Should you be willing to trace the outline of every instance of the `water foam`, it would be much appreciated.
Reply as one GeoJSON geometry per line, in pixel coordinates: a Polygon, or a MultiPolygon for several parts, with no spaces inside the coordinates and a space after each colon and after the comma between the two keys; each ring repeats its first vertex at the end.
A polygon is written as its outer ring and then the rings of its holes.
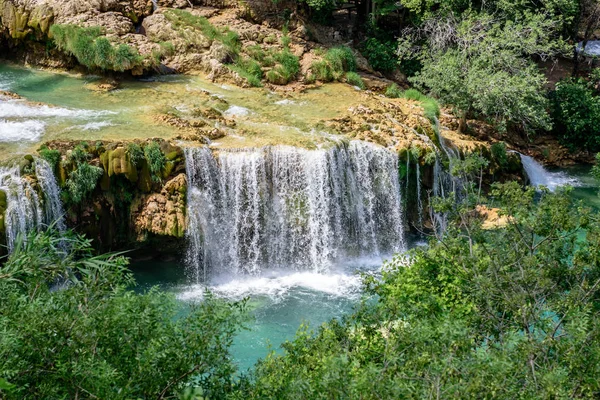
{"type": "Polygon", "coordinates": [[[232,105],[223,114],[223,115],[228,116],[246,116],[252,113],[251,112],[250,110],[244,107],[232,105]]]}
{"type": "Polygon", "coordinates": [[[47,118],[51,117],[74,118],[91,118],[113,114],[116,113],[109,111],[101,111],[78,109],[72,109],[57,107],[53,107],[46,105],[35,105],[29,104],[21,100],[4,100],[0,102],[0,118],[47,118]]]}
{"type": "Polygon", "coordinates": [[[188,301],[201,300],[207,288],[216,296],[232,300],[238,300],[248,297],[267,297],[273,301],[278,301],[285,298],[294,289],[323,293],[335,297],[358,299],[361,294],[361,288],[362,282],[360,276],[343,273],[335,273],[323,274],[311,272],[302,272],[290,273],[281,272],[277,273],[270,273],[266,276],[254,277],[247,276],[208,285],[197,284],[186,287],[178,296],[179,300],[188,301]]]}
{"type": "Polygon", "coordinates": [[[17,121],[8,121],[0,119],[0,142],[9,142],[30,141],[34,142],[39,140],[44,132],[45,128],[45,122],[37,120],[17,121]]]}
{"type": "Polygon", "coordinates": [[[545,186],[551,191],[555,191],[557,188],[568,185],[573,186],[579,186],[580,184],[579,180],[563,172],[551,172],[547,170],[533,158],[519,153],[522,161],[523,167],[530,181],[531,185],[536,187],[545,186]]]}

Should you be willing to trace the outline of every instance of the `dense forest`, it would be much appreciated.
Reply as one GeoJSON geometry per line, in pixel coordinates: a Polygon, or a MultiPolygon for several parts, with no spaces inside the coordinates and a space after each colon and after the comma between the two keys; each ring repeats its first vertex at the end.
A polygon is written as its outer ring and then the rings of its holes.
{"type": "MultiPolygon", "coordinates": [[[[159,288],[139,288],[129,268],[128,252],[99,252],[92,239],[77,231],[51,224],[48,229],[19,233],[0,265],[0,399],[273,399],[532,398],[557,399],[600,397],[600,216],[597,209],[574,198],[569,186],[552,191],[508,179],[490,179],[489,166],[509,172],[507,144],[519,144],[521,152],[540,137],[558,141],[578,161],[591,161],[600,150],[600,54],[589,50],[600,38],[600,2],[596,0],[446,0],[362,0],[341,4],[333,0],[298,0],[276,16],[281,26],[281,49],[265,51],[245,45],[233,30],[215,28],[205,19],[177,9],[164,16],[189,38],[197,28],[219,42],[227,72],[239,75],[247,88],[339,81],[364,90],[373,75],[385,83],[378,88],[388,100],[402,98],[420,105],[427,128],[437,132],[440,151],[429,156],[412,146],[404,152],[407,167],[394,165],[394,172],[408,177],[412,165],[447,167],[453,190],[443,195],[432,189],[426,205],[430,224],[417,227],[426,244],[395,254],[378,272],[361,275],[363,294],[351,313],[316,326],[298,325],[296,336],[246,370],[239,371],[230,351],[235,338],[251,321],[249,298],[233,302],[206,291],[201,301],[182,304],[176,296],[159,288]],[[315,26],[350,31],[347,43],[318,51],[319,58],[303,70],[287,29],[296,19],[315,26]],[[457,133],[493,144],[487,158],[479,154],[455,156],[445,148],[438,127],[442,112],[453,114],[457,133]],[[499,215],[492,226],[480,215],[482,207],[499,215]],[[361,57],[368,61],[370,72],[358,69],[361,57]]],[[[40,156],[66,176],[62,200],[70,213],[80,212],[100,185],[113,185],[115,204],[131,206],[138,173],[147,172],[147,193],[157,187],[167,200],[184,198],[186,189],[161,187],[184,164],[182,152],[155,141],[102,151],[102,144],[82,144],[63,152],[71,170],[67,170],[60,151],[43,147],[40,156]],[[120,168],[128,179],[103,178],[103,162],[116,177],[120,168]],[[128,164],[134,151],[139,164],[128,164]]],[[[50,26],[46,52],[60,52],[90,71],[117,79],[139,68],[156,73],[166,58],[175,56],[178,49],[162,42],[150,59],[126,44],[109,41],[102,30],[65,23],[50,26]]],[[[167,121],[193,129],[177,109],[169,109],[167,121]]],[[[186,152],[187,168],[206,154],[186,152]]],[[[23,49],[2,38],[0,48],[23,49]]],[[[369,164],[371,173],[384,171],[384,164],[369,164]]],[[[427,134],[426,128],[411,128],[417,138],[427,134]]],[[[600,167],[594,166],[591,175],[600,180],[600,167]]],[[[190,194],[194,176],[187,175],[190,194]]],[[[173,228],[181,238],[183,227],[173,228]]]]}

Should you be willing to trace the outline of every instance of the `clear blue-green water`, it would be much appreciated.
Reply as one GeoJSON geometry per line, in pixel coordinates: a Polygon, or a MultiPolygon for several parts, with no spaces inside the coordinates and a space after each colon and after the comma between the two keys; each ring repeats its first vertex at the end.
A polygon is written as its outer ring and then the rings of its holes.
{"type": "Polygon", "coordinates": [[[292,339],[301,324],[307,324],[315,330],[323,323],[333,318],[340,318],[350,312],[361,296],[361,278],[358,272],[371,273],[378,273],[384,258],[375,258],[356,260],[340,265],[338,269],[322,274],[310,272],[272,271],[265,271],[259,276],[229,276],[212,278],[207,284],[189,284],[184,264],[151,261],[135,263],[131,266],[141,291],[156,285],[175,294],[183,306],[188,302],[201,301],[205,290],[210,289],[216,296],[228,300],[240,300],[247,297],[250,317],[247,328],[238,333],[231,351],[241,373],[253,366],[258,359],[266,356],[270,350],[281,351],[280,345],[284,342],[292,339]]]}

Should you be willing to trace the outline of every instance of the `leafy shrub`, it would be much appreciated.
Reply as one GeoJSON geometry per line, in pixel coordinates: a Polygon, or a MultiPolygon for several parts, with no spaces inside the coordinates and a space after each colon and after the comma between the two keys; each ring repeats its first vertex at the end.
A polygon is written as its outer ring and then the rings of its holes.
{"type": "Polygon", "coordinates": [[[130,161],[136,166],[139,166],[141,161],[144,160],[145,156],[144,152],[139,144],[133,142],[126,145],[126,152],[129,157],[130,161]]]}
{"type": "Polygon", "coordinates": [[[400,98],[402,95],[403,91],[399,88],[397,84],[393,83],[386,89],[385,95],[390,98],[400,98]]]}
{"type": "Polygon", "coordinates": [[[66,182],[66,186],[69,196],[70,201],[74,204],[78,204],[90,194],[92,193],[96,186],[98,181],[102,176],[104,172],[102,168],[90,165],[86,162],[82,162],[77,165],[75,170],[70,173],[66,182]]]}
{"type": "Polygon", "coordinates": [[[54,149],[50,149],[45,145],[43,145],[39,150],[40,157],[42,158],[49,163],[52,168],[55,169],[60,161],[61,157],[61,155],[60,151],[54,149]]]}
{"type": "Polygon", "coordinates": [[[496,162],[500,167],[505,167],[508,162],[508,158],[506,146],[505,142],[497,142],[492,144],[491,148],[491,152],[492,156],[496,162]]]}
{"type": "Polygon", "coordinates": [[[362,53],[368,61],[371,66],[376,70],[384,72],[389,72],[394,70],[397,66],[397,57],[395,53],[396,47],[396,42],[383,42],[375,38],[368,38],[365,42],[362,48],[362,53]]]}
{"type": "Polygon", "coordinates": [[[154,181],[159,182],[161,179],[161,173],[166,163],[166,158],[157,142],[151,141],[144,149],[144,154],[154,181]]]}
{"type": "Polygon", "coordinates": [[[234,334],[243,323],[245,302],[228,304],[209,295],[199,304],[193,305],[182,315],[174,295],[156,289],[132,291],[135,281],[127,268],[128,260],[117,254],[94,256],[91,241],[69,232],[66,238],[47,231],[37,232],[18,238],[14,251],[0,268],[0,283],[2,327],[0,338],[0,397],[7,400],[28,399],[177,399],[184,387],[192,388],[192,393],[203,395],[193,399],[208,398],[223,399],[235,368],[228,350],[234,334]],[[67,251],[62,244],[66,239],[69,244],[67,251]]]}
{"type": "Polygon", "coordinates": [[[365,85],[361,77],[355,72],[347,72],[346,75],[346,80],[348,84],[359,87],[359,88],[364,90],[365,89],[365,85]]]}
{"type": "Polygon", "coordinates": [[[56,24],[51,26],[50,31],[51,36],[58,49],[72,55],[77,59],[79,63],[91,69],[96,69],[122,71],[130,70],[142,64],[143,59],[135,49],[125,44],[121,44],[117,46],[113,46],[106,37],[102,36],[102,32],[100,28],[96,27],[91,27],[87,28],[74,25],[64,25],[56,24]]]}
{"type": "Polygon", "coordinates": [[[287,49],[290,45],[291,43],[291,39],[287,34],[282,36],[281,41],[282,46],[287,49]]]}
{"type": "Polygon", "coordinates": [[[566,146],[571,149],[580,148],[586,148],[591,151],[596,151],[600,150],[600,97],[594,95],[593,91],[583,80],[573,80],[569,79],[558,83],[555,91],[551,93],[550,97],[551,101],[551,113],[554,123],[554,131],[564,144],[566,146]]]}

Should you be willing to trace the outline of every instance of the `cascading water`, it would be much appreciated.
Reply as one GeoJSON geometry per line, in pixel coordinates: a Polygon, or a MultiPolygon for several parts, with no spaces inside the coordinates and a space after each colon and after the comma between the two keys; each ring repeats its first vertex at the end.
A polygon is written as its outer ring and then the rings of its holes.
{"type": "Polygon", "coordinates": [[[558,187],[568,185],[577,185],[578,183],[577,179],[570,177],[563,172],[549,172],[539,163],[531,157],[519,153],[523,167],[531,185],[536,187],[543,186],[547,187],[551,191],[555,191],[558,187]]]}
{"type": "Polygon", "coordinates": [[[44,197],[39,195],[34,186],[34,181],[30,178],[21,176],[19,167],[0,167],[0,191],[5,192],[7,205],[5,213],[6,240],[9,252],[13,250],[18,234],[25,234],[31,231],[42,229],[50,224],[55,223],[57,228],[62,231],[65,227],[63,220],[63,214],[59,196],[59,190],[51,168],[45,160],[35,160],[36,178],[44,197]]]}
{"type": "Polygon", "coordinates": [[[326,271],[335,263],[346,258],[389,253],[404,248],[404,218],[402,213],[397,154],[378,146],[353,140],[347,145],[339,145],[326,150],[310,150],[281,146],[233,151],[219,151],[216,156],[207,148],[190,148],[186,150],[186,165],[188,177],[188,240],[188,262],[197,281],[201,280],[208,272],[257,274],[265,269],[306,270],[318,272],[326,271]]]}

